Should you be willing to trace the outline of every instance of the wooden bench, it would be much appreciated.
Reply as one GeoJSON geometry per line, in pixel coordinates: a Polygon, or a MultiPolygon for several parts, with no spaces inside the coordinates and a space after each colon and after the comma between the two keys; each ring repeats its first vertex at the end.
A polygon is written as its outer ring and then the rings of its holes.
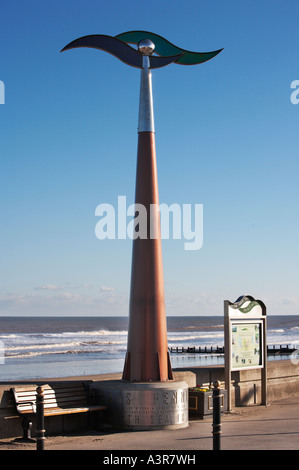
{"type": "MultiPolygon", "coordinates": [[[[85,385],[80,382],[64,383],[52,385],[42,385],[44,397],[44,417],[52,416],[91,412],[96,411],[103,411],[108,408],[103,405],[89,405],[85,385]]],[[[29,417],[36,414],[36,385],[22,385],[11,389],[14,397],[18,414],[24,417],[22,425],[24,432],[23,439],[27,440],[31,440],[31,433],[32,423],[29,417]]]]}

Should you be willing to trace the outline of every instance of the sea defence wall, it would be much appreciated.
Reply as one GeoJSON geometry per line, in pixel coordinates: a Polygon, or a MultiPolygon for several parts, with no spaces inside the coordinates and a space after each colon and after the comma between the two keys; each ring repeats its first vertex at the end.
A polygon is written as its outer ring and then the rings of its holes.
{"type": "MultiPolygon", "coordinates": [[[[122,373],[116,374],[94,375],[90,376],[44,379],[40,381],[36,380],[31,380],[16,382],[0,382],[0,438],[19,438],[23,436],[22,419],[17,413],[11,388],[24,384],[30,384],[36,387],[44,384],[55,385],[55,383],[72,382],[83,382],[90,393],[90,401],[96,403],[94,391],[91,386],[96,382],[115,380],[121,380],[122,373]]],[[[102,419],[98,412],[92,413],[83,413],[45,417],[45,427],[47,435],[56,434],[65,434],[83,431],[91,427],[97,428],[102,419]]],[[[185,368],[184,370],[173,371],[174,380],[185,382],[189,388],[196,386],[196,375],[185,368]]],[[[35,434],[35,417],[32,418],[32,438],[35,434]]]]}
{"type": "MultiPolygon", "coordinates": [[[[275,361],[268,361],[267,366],[267,399],[268,403],[280,399],[299,395],[299,364],[295,364],[288,360],[279,360],[275,361]]],[[[231,388],[232,402],[233,407],[252,405],[261,403],[261,369],[248,369],[250,370],[233,371],[231,388]]],[[[225,388],[224,378],[225,376],[224,366],[208,366],[204,367],[196,367],[188,369],[196,375],[196,384],[200,386],[207,387],[212,385],[214,380],[219,380],[221,383],[221,388],[225,388]]]]}
{"type": "MultiPolygon", "coordinates": [[[[78,381],[83,382],[92,390],[91,386],[95,381],[108,380],[121,380],[121,374],[108,374],[102,377],[102,375],[53,379],[45,379],[41,381],[27,381],[17,383],[9,382],[0,382],[0,438],[6,438],[23,437],[22,420],[18,415],[10,389],[21,383],[30,383],[38,386],[46,383],[51,384],[58,382],[73,382],[78,381]]],[[[268,377],[267,381],[268,389],[267,400],[270,405],[273,401],[283,398],[299,396],[299,364],[294,364],[288,360],[268,361],[268,377]]],[[[261,375],[260,370],[250,370],[236,371],[232,373],[232,407],[252,405],[261,403],[261,375]]],[[[174,369],[174,379],[186,382],[189,388],[196,386],[194,385],[208,386],[212,385],[214,380],[219,380],[224,389],[224,366],[207,366],[201,367],[174,369]]],[[[45,418],[45,426],[47,434],[65,434],[86,429],[94,424],[88,413],[51,417],[45,418]]],[[[33,419],[33,437],[36,423],[33,419]]],[[[98,419],[95,412],[95,419],[98,419]]]]}

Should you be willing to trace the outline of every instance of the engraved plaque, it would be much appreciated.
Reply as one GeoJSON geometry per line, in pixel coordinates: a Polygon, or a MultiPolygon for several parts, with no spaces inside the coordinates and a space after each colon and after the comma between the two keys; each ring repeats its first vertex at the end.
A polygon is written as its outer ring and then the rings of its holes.
{"type": "Polygon", "coordinates": [[[93,387],[96,391],[99,402],[108,406],[108,411],[107,415],[110,424],[122,427],[126,429],[147,430],[168,427],[178,428],[188,426],[189,412],[189,406],[188,385],[184,382],[180,381],[144,383],[139,383],[110,381],[94,384],[93,387]]]}
{"type": "Polygon", "coordinates": [[[123,408],[123,424],[127,425],[152,426],[165,426],[181,424],[188,420],[188,390],[181,388],[177,390],[166,390],[132,391],[124,393],[123,408]]]}

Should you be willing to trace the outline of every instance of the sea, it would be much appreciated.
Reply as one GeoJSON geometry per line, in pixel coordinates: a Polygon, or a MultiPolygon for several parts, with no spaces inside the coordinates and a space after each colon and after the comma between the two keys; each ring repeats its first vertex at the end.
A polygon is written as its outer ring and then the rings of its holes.
{"type": "MultiPolygon", "coordinates": [[[[122,372],[127,344],[128,317],[0,317],[0,381],[19,381],[23,380],[93,375],[122,372]]],[[[174,348],[189,347],[224,346],[224,322],[222,316],[174,316],[167,319],[168,346],[174,348]]],[[[299,350],[299,315],[289,316],[267,316],[267,345],[289,345],[299,350]]],[[[190,367],[206,365],[216,365],[224,364],[224,356],[219,354],[186,354],[170,353],[172,368],[190,367]]],[[[269,356],[267,360],[285,360],[286,356],[269,356]]]]}

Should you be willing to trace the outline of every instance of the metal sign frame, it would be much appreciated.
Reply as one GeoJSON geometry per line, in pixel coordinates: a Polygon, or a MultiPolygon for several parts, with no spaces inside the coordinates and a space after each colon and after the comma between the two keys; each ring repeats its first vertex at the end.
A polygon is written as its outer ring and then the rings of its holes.
{"type": "Polygon", "coordinates": [[[261,369],[261,404],[267,405],[267,352],[266,329],[266,306],[260,300],[256,300],[250,296],[241,296],[233,303],[227,300],[224,301],[224,316],[225,370],[225,386],[227,390],[228,411],[231,411],[231,372],[236,371],[254,369],[261,369]]]}

